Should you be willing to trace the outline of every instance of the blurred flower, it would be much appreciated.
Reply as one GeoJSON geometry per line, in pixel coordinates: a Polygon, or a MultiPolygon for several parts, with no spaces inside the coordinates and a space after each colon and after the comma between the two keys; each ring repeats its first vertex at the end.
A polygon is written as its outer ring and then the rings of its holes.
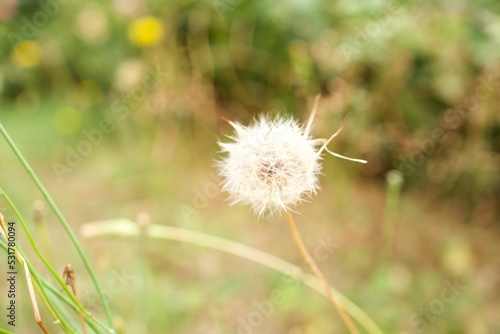
{"type": "Polygon", "coordinates": [[[315,194],[318,187],[318,176],[321,171],[321,155],[324,150],[339,157],[364,163],[366,161],[347,158],[330,151],[325,146],[339,133],[342,128],[328,139],[313,139],[310,130],[317,105],[317,101],[305,128],[292,119],[278,118],[274,120],[264,116],[247,127],[230,121],[235,131],[234,143],[219,143],[222,152],[229,154],[216,164],[223,179],[223,190],[229,193],[233,200],[233,204],[242,202],[251,205],[252,209],[260,216],[266,213],[275,214],[287,210],[315,194]]]}
{"type": "Polygon", "coordinates": [[[469,273],[473,266],[473,257],[468,240],[456,237],[447,241],[444,246],[445,246],[441,255],[441,260],[444,268],[446,269],[454,275],[465,275],[469,273]]]}
{"type": "Polygon", "coordinates": [[[82,124],[82,116],[80,112],[75,109],[71,107],[65,107],[58,109],[54,115],[53,120],[55,128],[61,133],[67,135],[73,134],[79,130],[82,124]]]}
{"type": "Polygon", "coordinates": [[[112,1],[114,9],[117,13],[125,15],[131,17],[133,17],[137,15],[137,13],[143,12],[145,10],[144,5],[141,0],[114,0],[112,1]]]}
{"type": "Polygon", "coordinates": [[[108,22],[106,17],[102,9],[98,6],[92,5],[81,12],[78,16],[74,24],[75,29],[80,38],[87,42],[96,43],[102,42],[106,40],[108,36],[108,22]]]}
{"type": "Polygon", "coordinates": [[[144,63],[140,60],[127,60],[120,63],[117,68],[114,75],[113,86],[116,89],[123,92],[130,90],[141,83],[141,81],[145,73],[145,67],[144,63]]]}
{"type": "Polygon", "coordinates": [[[10,20],[16,12],[18,7],[18,0],[0,0],[0,22],[6,22],[10,20]]]}
{"type": "Polygon", "coordinates": [[[25,68],[29,68],[37,66],[40,62],[41,56],[41,49],[38,43],[30,40],[26,40],[17,44],[14,48],[11,55],[12,60],[17,66],[25,68]]]}
{"type": "Polygon", "coordinates": [[[134,21],[129,27],[128,33],[128,37],[131,43],[135,45],[140,47],[153,45],[158,43],[163,37],[163,23],[159,19],[149,16],[145,16],[147,17],[142,17],[134,21]]]}

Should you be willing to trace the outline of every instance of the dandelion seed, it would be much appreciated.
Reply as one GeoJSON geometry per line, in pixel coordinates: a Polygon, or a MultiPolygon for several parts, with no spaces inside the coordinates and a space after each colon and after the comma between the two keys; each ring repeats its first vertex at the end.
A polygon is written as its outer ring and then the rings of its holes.
{"type": "Polygon", "coordinates": [[[238,123],[230,122],[235,132],[231,137],[234,141],[227,143],[219,142],[221,153],[228,154],[221,160],[216,162],[220,174],[223,179],[222,190],[228,192],[233,201],[232,204],[239,203],[249,204],[259,216],[278,214],[290,210],[301,202],[315,195],[319,187],[318,178],[322,168],[321,164],[322,153],[326,152],[338,157],[363,163],[367,161],[348,158],[328,150],[326,146],[339,132],[342,128],[327,140],[312,138],[310,131],[316,110],[318,99],[316,99],[314,108],[305,128],[295,120],[279,117],[273,120],[268,116],[261,117],[248,126],[244,126],[238,123]]]}

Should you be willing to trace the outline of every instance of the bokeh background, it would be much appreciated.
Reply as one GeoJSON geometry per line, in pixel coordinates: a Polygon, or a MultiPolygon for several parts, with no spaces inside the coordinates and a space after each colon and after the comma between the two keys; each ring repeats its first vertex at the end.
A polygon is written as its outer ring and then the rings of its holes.
{"type": "MultiPolygon", "coordinates": [[[[298,208],[297,223],[311,249],[329,240],[333,250],[320,265],[331,283],[370,315],[386,333],[456,333],[479,334],[500,332],[500,99],[500,7],[498,1],[369,1],[365,2],[305,0],[281,1],[213,0],[140,1],[0,0],[0,119],[77,232],[84,222],[148,214],[153,223],[171,225],[229,238],[299,264],[301,260],[282,218],[258,219],[244,206],[231,207],[217,187],[219,180],[212,162],[218,157],[217,141],[231,132],[227,119],[246,123],[262,112],[307,119],[316,93],[322,96],[314,129],[315,137],[327,137],[337,130],[348,113],[346,127],[330,148],[339,153],[370,161],[366,166],[326,156],[319,196],[298,208]],[[385,180],[390,170],[399,171],[402,182],[400,197],[396,185],[385,180]],[[451,283],[455,287],[453,300],[444,299],[451,283]]],[[[104,287],[121,271],[133,277],[110,301],[117,324],[128,333],[245,333],[241,325],[275,289],[285,289],[285,298],[253,333],[342,333],[346,331],[324,298],[304,286],[288,288],[279,274],[236,257],[185,244],[154,240],[116,238],[82,240],[104,287]]],[[[43,215],[48,235],[35,234],[57,269],[72,262],[87,306],[95,294],[79,259],[54,216],[46,208],[43,215]]],[[[32,206],[41,196],[4,141],[0,141],[1,186],[11,197],[34,229],[32,206]]],[[[36,331],[24,283],[19,282],[20,308],[15,334],[36,331]]],[[[6,217],[12,216],[5,203],[0,203],[6,217]]],[[[18,240],[29,248],[20,230],[18,240]]]]}

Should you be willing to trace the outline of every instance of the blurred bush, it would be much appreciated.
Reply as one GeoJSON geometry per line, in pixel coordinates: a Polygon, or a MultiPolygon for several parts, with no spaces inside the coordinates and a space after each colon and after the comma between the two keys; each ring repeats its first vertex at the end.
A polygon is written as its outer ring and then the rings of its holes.
{"type": "MultiPolygon", "coordinates": [[[[132,122],[142,129],[155,122],[167,122],[184,126],[185,122],[204,122],[216,126],[221,116],[247,122],[257,113],[268,110],[279,110],[305,118],[316,93],[323,94],[319,124],[326,124],[318,131],[325,135],[336,130],[344,114],[351,113],[349,128],[336,143],[343,151],[370,160],[363,177],[382,180],[387,171],[397,168],[406,176],[408,187],[429,192],[438,198],[455,196],[468,205],[470,212],[486,212],[485,225],[500,216],[500,117],[498,100],[500,80],[500,20],[498,4],[494,1],[454,2],[379,2],[354,3],[344,0],[333,3],[317,0],[280,2],[232,0],[196,1],[180,0],[171,2],[128,0],[75,2],[65,0],[27,1],[2,0],[0,55],[0,88],[4,105],[19,105],[34,110],[46,101],[54,100],[66,105],[68,113],[58,113],[57,124],[64,129],[65,120],[77,111],[97,120],[110,113],[117,98],[133,110],[132,122]],[[130,97],[135,87],[146,81],[153,70],[167,74],[135,104],[130,97]]],[[[183,131],[196,131],[196,127],[182,127],[183,131]]]]}

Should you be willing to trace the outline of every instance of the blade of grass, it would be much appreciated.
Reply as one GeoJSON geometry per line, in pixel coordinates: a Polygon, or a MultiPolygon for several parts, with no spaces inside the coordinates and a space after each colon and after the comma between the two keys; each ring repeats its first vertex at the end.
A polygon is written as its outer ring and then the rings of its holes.
{"type": "MultiPolygon", "coordinates": [[[[4,199],[11,209],[17,218],[23,229],[32,247],[38,256],[68,296],[78,309],[84,312],[88,316],[90,316],[89,312],[82,306],[66,285],[65,283],[56,271],[41,252],[33,238],[24,219],[17,208],[12,201],[8,195],[0,187],[0,196],[4,198],[4,199]]],[[[108,327],[108,333],[110,330],[108,327]]]]}
{"type": "Polygon", "coordinates": [[[32,216],[36,229],[41,240],[42,247],[47,255],[46,257],[52,262],[54,262],[54,253],[55,255],[53,243],[50,238],[49,231],[46,223],[44,219],[44,206],[43,201],[39,200],[35,200],[32,206],[32,216]]]}
{"type": "Polygon", "coordinates": [[[29,164],[25,159],[4,127],[2,123],[0,123],[0,131],[17,158],[21,163],[26,171],[30,176],[63,226],[71,241],[75,247],[95,287],[99,299],[105,312],[107,320],[114,333],[115,331],[110,308],[103,294],[100,286],[93,269],[85,253],[79,243],[69,224],[35,173],[29,164]]]}
{"type": "Polygon", "coordinates": [[[61,328],[67,333],[77,333],[72,330],[72,326],[69,325],[66,320],[61,314],[54,304],[50,299],[46,297],[46,293],[40,286],[37,279],[33,276],[33,285],[39,296],[49,312],[61,328]]]}
{"type": "MultiPolygon", "coordinates": [[[[45,295],[47,295],[44,289],[48,289],[52,294],[69,306],[76,312],[79,311],[78,307],[73,304],[70,299],[60,292],[38,274],[30,262],[24,255],[21,249],[18,248],[19,253],[24,257],[27,264],[32,274],[32,277],[45,295]]],[[[85,319],[87,324],[97,333],[104,331],[109,331],[109,329],[103,324],[92,316],[89,314],[85,319]],[[96,327],[99,326],[100,330],[96,327]]],[[[51,305],[57,317],[53,319],[63,319],[59,313],[58,309],[50,298],[46,297],[46,299],[51,305]]],[[[0,241],[0,248],[7,252],[7,245],[3,242],[0,241]]],[[[71,329],[75,327],[68,324],[66,326],[71,329]]]]}
{"type": "MultiPolygon", "coordinates": [[[[38,304],[33,286],[33,282],[31,273],[29,268],[23,256],[19,253],[18,248],[16,243],[14,241],[14,245],[12,247],[16,259],[20,263],[24,270],[26,282],[35,320],[37,324],[44,333],[49,334],[48,330],[45,326],[42,320],[38,306],[38,304]]],[[[7,226],[4,221],[2,213],[0,215],[0,226],[2,230],[3,234],[1,232],[0,235],[2,236],[7,240],[8,231],[7,226]]]]}
{"type": "MultiPolygon", "coordinates": [[[[61,328],[67,332],[65,329],[69,326],[64,318],[61,318],[56,310],[45,295],[44,291],[40,289],[38,282],[37,275],[34,269],[29,262],[23,252],[19,247],[16,243],[15,249],[15,253],[16,257],[20,263],[22,263],[25,268],[26,272],[30,272],[28,286],[29,289],[30,283],[39,296],[42,302],[45,306],[53,318],[58,324],[61,328]]],[[[1,242],[0,243],[1,248],[8,253],[8,247],[5,241],[1,242]]],[[[4,225],[2,221],[2,216],[0,213],[0,222],[4,225]]],[[[0,229],[0,235],[2,235],[2,231],[0,229]]],[[[34,295],[30,298],[34,299],[34,295]]],[[[37,317],[35,314],[35,320],[37,317]]],[[[30,293],[31,296],[31,290],[30,293]]]]}
{"type": "MultiPolygon", "coordinates": [[[[64,303],[70,307],[76,312],[80,311],[65,295],[61,293],[51,285],[47,281],[40,277],[40,285],[49,290],[51,294],[58,298],[64,303]]],[[[110,331],[107,327],[97,319],[91,315],[84,318],[87,325],[94,330],[95,333],[100,333],[103,331],[110,331]]],[[[76,328],[76,325],[73,327],[76,328]]]]}

